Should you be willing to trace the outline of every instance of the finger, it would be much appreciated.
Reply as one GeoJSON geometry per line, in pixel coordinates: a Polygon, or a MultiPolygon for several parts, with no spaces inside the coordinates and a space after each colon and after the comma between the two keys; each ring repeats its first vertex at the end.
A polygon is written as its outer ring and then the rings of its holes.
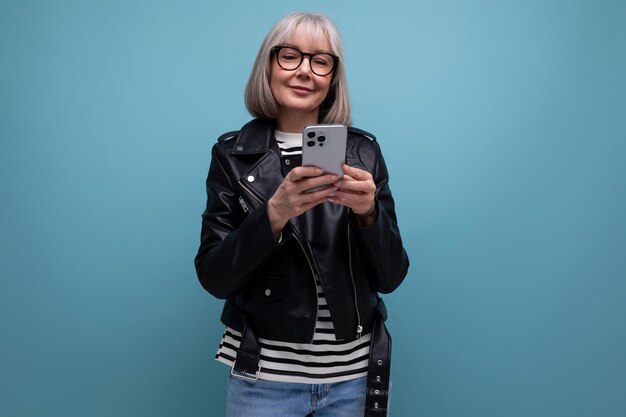
{"type": "Polygon", "coordinates": [[[353,209],[362,205],[360,202],[355,199],[356,195],[339,191],[328,197],[327,200],[333,203],[345,206],[353,209]]]}
{"type": "Polygon", "coordinates": [[[316,166],[310,165],[306,165],[308,166],[302,166],[294,168],[292,171],[297,171],[298,175],[302,177],[309,177],[318,176],[324,174],[324,171],[320,168],[316,166]]]}
{"type": "Polygon", "coordinates": [[[290,171],[285,178],[285,179],[289,181],[296,182],[302,179],[302,176],[298,175],[298,172],[295,170],[297,169],[294,169],[290,171]]]}
{"type": "Polygon", "coordinates": [[[354,167],[352,167],[346,164],[344,164],[342,168],[343,168],[343,172],[358,181],[366,180],[370,178],[372,178],[371,174],[367,171],[354,167]]]}
{"type": "Polygon", "coordinates": [[[331,185],[331,186],[318,190],[314,191],[310,191],[306,193],[310,202],[319,201],[317,200],[325,201],[329,197],[336,195],[338,188],[331,185]]]}
{"type": "Polygon", "coordinates": [[[352,204],[358,205],[368,201],[372,199],[372,196],[361,192],[352,190],[339,189],[334,193],[337,198],[352,204]]]}
{"type": "Polygon", "coordinates": [[[322,176],[307,178],[302,181],[302,186],[308,188],[313,188],[311,187],[330,185],[338,182],[339,179],[337,175],[333,174],[327,174],[322,176]]]}
{"type": "Polygon", "coordinates": [[[328,201],[348,207],[352,209],[356,213],[364,213],[368,211],[375,203],[372,197],[361,194],[348,193],[340,190],[330,197],[329,195],[328,201]]]}
{"type": "Polygon", "coordinates": [[[375,185],[370,181],[357,181],[352,179],[343,181],[340,187],[342,191],[343,190],[348,191],[352,193],[359,193],[363,194],[372,193],[375,191],[375,185]]]}
{"type": "Polygon", "coordinates": [[[318,176],[323,174],[323,170],[317,167],[311,166],[303,166],[295,168],[289,172],[286,178],[291,181],[296,182],[308,177],[313,177],[318,176]]]}

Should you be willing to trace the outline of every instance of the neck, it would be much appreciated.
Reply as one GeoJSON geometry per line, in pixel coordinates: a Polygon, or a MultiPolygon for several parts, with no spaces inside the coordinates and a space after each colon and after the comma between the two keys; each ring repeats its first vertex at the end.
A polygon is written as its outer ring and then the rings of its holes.
{"type": "Polygon", "coordinates": [[[303,113],[286,111],[282,110],[276,121],[276,129],[283,132],[292,133],[301,133],[306,125],[311,125],[318,123],[319,110],[313,112],[303,113]]]}

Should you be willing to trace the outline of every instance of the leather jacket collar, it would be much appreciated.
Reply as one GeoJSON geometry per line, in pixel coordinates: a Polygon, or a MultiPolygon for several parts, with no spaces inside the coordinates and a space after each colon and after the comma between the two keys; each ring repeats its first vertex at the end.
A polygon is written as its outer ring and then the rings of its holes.
{"type": "Polygon", "coordinates": [[[232,155],[245,155],[266,153],[270,148],[274,141],[273,124],[272,122],[255,119],[243,126],[239,133],[232,151],[232,155]]]}

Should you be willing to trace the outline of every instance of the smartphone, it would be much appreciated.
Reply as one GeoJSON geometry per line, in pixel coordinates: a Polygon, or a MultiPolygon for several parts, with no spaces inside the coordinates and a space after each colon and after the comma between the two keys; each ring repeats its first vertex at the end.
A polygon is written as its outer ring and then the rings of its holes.
{"type": "Polygon", "coordinates": [[[303,133],[302,156],[302,166],[312,165],[321,168],[324,172],[336,174],[339,178],[343,177],[342,165],[345,161],[347,134],[347,128],[343,125],[311,125],[304,128],[303,133]]]}

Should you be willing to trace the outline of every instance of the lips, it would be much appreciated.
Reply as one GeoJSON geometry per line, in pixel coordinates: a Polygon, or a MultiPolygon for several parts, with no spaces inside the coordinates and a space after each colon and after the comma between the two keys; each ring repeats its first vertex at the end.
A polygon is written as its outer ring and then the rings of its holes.
{"type": "Polygon", "coordinates": [[[314,90],[301,86],[290,86],[291,89],[298,93],[303,94],[309,93],[313,91],[314,90]]]}

